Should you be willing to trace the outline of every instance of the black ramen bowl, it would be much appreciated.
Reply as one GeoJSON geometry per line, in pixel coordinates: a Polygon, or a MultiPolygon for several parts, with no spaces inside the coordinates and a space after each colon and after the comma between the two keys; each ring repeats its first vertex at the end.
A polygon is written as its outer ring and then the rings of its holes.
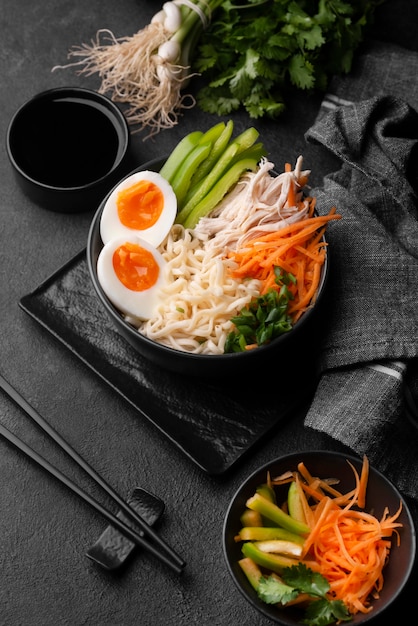
{"type": "MultiPolygon", "coordinates": [[[[315,368],[314,345],[319,336],[317,323],[319,319],[329,271],[329,247],[327,251],[327,258],[322,269],[320,284],[314,306],[304,313],[292,329],[267,344],[245,352],[211,355],[195,354],[177,350],[153,341],[139,332],[136,327],[126,321],[123,314],[112,304],[103,290],[98,278],[97,269],[97,260],[103,245],[100,234],[100,220],[108,195],[100,205],[92,220],[88,235],[87,246],[87,265],[94,289],[101,304],[118,331],[136,351],[159,367],[184,375],[218,379],[226,377],[249,375],[252,380],[259,377],[264,379],[272,376],[275,380],[284,373],[291,378],[296,370],[300,380],[305,373],[310,377],[315,368]]],[[[164,163],[162,159],[156,159],[142,165],[134,171],[148,170],[159,171],[164,163]]]]}
{"type": "MultiPolygon", "coordinates": [[[[260,600],[237,562],[243,557],[241,550],[242,543],[234,540],[242,525],[240,518],[245,508],[247,499],[254,494],[258,486],[266,482],[267,472],[274,478],[289,470],[296,471],[298,463],[303,462],[312,475],[322,478],[336,478],[341,481],[336,488],[344,493],[355,487],[355,481],[353,471],[348,461],[360,472],[362,463],[361,459],[345,454],[327,451],[304,451],[290,454],[271,461],[257,470],[246,479],[234,495],[228,508],[224,522],[223,533],[223,548],[227,567],[238,589],[242,595],[254,608],[273,621],[284,626],[296,626],[301,623],[302,616],[299,609],[267,604],[260,600]]],[[[408,506],[396,487],[377,470],[370,466],[370,472],[367,491],[366,511],[372,511],[377,518],[381,517],[386,506],[391,514],[397,511],[401,501],[402,511],[398,519],[402,526],[399,530],[401,545],[397,545],[394,537],[388,562],[383,571],[384,583],[379,599],[372,601],[373,610],[367,614],[357,613],[349,623],[355,625],[369,623],[372,619],[374,623],[387,623],[379,621],[388,607],[400,594],[408,580],[414,564],[416,551],[416,538],[414,524],[408,506]]],[[[286,498],[288,484],[279,488],[275,487],[279,503],[281,494],[286,498]]]]}
{"type": "Polygon", "coordinates": [[[49,90],[36,95],[20,107],[11,119],[7,132],[6,147],[16,180],[22,191],[36,204],[51,211],[67,213],[95,210],[105,195],[127,171],[129,156],[130,137],[127,123],[120,109],[108,98],[91,90],[73,87],[64,87],[49,90]]]}

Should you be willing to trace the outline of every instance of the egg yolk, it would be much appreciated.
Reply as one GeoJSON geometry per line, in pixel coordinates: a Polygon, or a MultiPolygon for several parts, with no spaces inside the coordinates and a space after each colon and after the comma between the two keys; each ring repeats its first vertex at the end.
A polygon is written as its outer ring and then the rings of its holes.
{"type": "Polygon", "coordinates": [[[164,204],[164,196],[160,188],[152,182],[147,180],[140,180],[130,187],[119,192],[117,199],[117,205],[118,215],[121,222],[126,227],[138,230],[144,230],[149,228],[157,222],[163,210],[164,204]]]}
{"type": "Polygon", "coordinates": [[[113,254],[113,268],[118,278],[125,287],[133,291],[145,291],[151,287],[157,282],[159,274],[159,266],[152,253],[139,245],[127,242],[118,247],[113,254]]]}

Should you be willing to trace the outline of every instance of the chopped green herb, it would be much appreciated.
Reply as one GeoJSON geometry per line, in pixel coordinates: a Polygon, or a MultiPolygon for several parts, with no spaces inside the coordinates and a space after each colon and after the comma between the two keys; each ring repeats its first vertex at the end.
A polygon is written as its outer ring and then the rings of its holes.
{"type": "Polygon", "coordinates": [[[320,574],[313,571],[304,564],[301,563],[296,566],[290,568],[284,572],[283,577],[284,581],[288,584],[299,589],[299,591],[313,596],[324,597],[330,588],[329,582],[320,574]]]}
{"type": "Polygon", "coordinates": [[[351,620],[352,618],[347,608],[341,600],[330,600],[326,595],[330,588],[328,581],[319,573],[314,572],[303,563],[298,564],[283,570],[281,575],[282,581],[273,575],[262,577],[259,582],[257,592],[260,599],[265,602],[271,604],[278,603],[284,605],[296,598],[301,593],[309,595],[312,599],[307,606],[301,623],[310,626],[325,626],[339,622],[346,622],[351,620]]]}
{"type": "Polygon", "coordinates": [[[330,601],[326,599],[320,599],[311,602],[306,608],[305,617],[300,623],[310,626],[329,626],[327,625],[343,622],[348,622],[352,620],[352,618],[349,613],[343,602],[339,600],[334,600],[330,601]]]}
{"type": "Polygon", "coordinates": [[[198,104],[203,111],[226,116],[243,105],[251,118],[278,117],[285,109],[284,95],[290,86],[303,90],[325,90],[330,77],[335,74],[348,73],[351,69],[354,53],[364,37],[365,30],[373,20],[374,9],[385,0],[286,0],[224,0],[214,14],[210,26],[201,36],[193,60],[193,68],[202,74],[205,84],[198,94],[198,104]]]}
{"type": "Polygon", "coordinates": [[[284,605],[293,600],[299,595],[299,591],[295,588],[294,588],[281,582],[276,578],[271,575],[260,579],[257,592],[260,599],[268,604],[276,604],[278,603],[284,605]]]}
{"type": "Polygon", "coordinates": [[[270,289],[266,294],[253,299],[248,306],[243,308],[238,315],[230,319],[237,329],[230,332],[226,340],[224,352],[228,353],[245,351],[248,346],[256,345],[261,346],[292,329],[292,321],[287,312],[289,301],[294,297],[288,286],[296,281],[295,276],[275,267],[276,283],[280,286],[280,290],[270,289]]]}

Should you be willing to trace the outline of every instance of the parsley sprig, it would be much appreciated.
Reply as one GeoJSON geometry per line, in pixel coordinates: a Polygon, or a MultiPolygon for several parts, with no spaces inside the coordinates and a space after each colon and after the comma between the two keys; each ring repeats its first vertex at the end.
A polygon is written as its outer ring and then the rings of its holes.
{"type": "Polygon", "coordinates": [[[266,577],[262,577],[259,583],[257,593],[261,600],[269,604],[278,604],[285,605],[302,593],[309,595],[312,599],[307,606],[304,617],[300,623],[309,626],[325,626],[339,622],[346,622],[353,619],[342,601],[328,599],[327,594],[330,588],[329,582],[321,574],[314,572],[303,563],[294,566],[284,569],[281,577],[284,582],[280,582],[277,578],[272,575],[266,577]]]}
{"type": "Polygon", "coordinates": [[[292,321],[287,312],[289,303],[293,298],[293,294],[289,288],[290,283],[295,284],[296,280],[293,274],[285,272],[279,267],[274,267],[276,283],[280,286],[279,290],[271,289],[265,294],[252,299],[248,306],[241,309],[239,315],[230,319],[237,329],[228,334],[224,349],[225,353],[246,351],[247,346],[261,346],[292,329],[292,321]]]}
{"type": "Polygon", "coordinates": [[[280,115],[285,108],[284,94],[290,85],[303,90],[324,90],[332,75],[350,72],[355,51],[363,39],[367,26],[372,22],[375,8],[385,0],[245,0],[224,0],[213,16],[211,25],[201,37],[194,58],[194,69],[200,72],[206,84],[198,93],[198,104],[203,111],[226,116],[243,105],[251,118],[269,117],[274,118],[280,115]]]}

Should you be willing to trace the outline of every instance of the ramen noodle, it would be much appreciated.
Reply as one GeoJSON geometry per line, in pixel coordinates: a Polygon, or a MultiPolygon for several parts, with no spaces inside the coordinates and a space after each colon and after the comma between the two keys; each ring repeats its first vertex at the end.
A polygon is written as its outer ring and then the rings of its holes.
{"type": "Polygon", "coordinates": [[[170,232],[162,253],[166,261],[166,284],[162,289],[161,302],[154,317],[140,325],[139,330],[149,338],[163,344],[179,350],[204,354],[223,354],[226,337],[233,327],[230,319],[259,294],[261,283],[257,280],[241,281],[230,277],[230,270],[236,266],[235,262],[224,258],[222,252],[205,249],[205,242],[193,236],[192,231],[186,230],[180,225],[175,225],[170,232]]]}

